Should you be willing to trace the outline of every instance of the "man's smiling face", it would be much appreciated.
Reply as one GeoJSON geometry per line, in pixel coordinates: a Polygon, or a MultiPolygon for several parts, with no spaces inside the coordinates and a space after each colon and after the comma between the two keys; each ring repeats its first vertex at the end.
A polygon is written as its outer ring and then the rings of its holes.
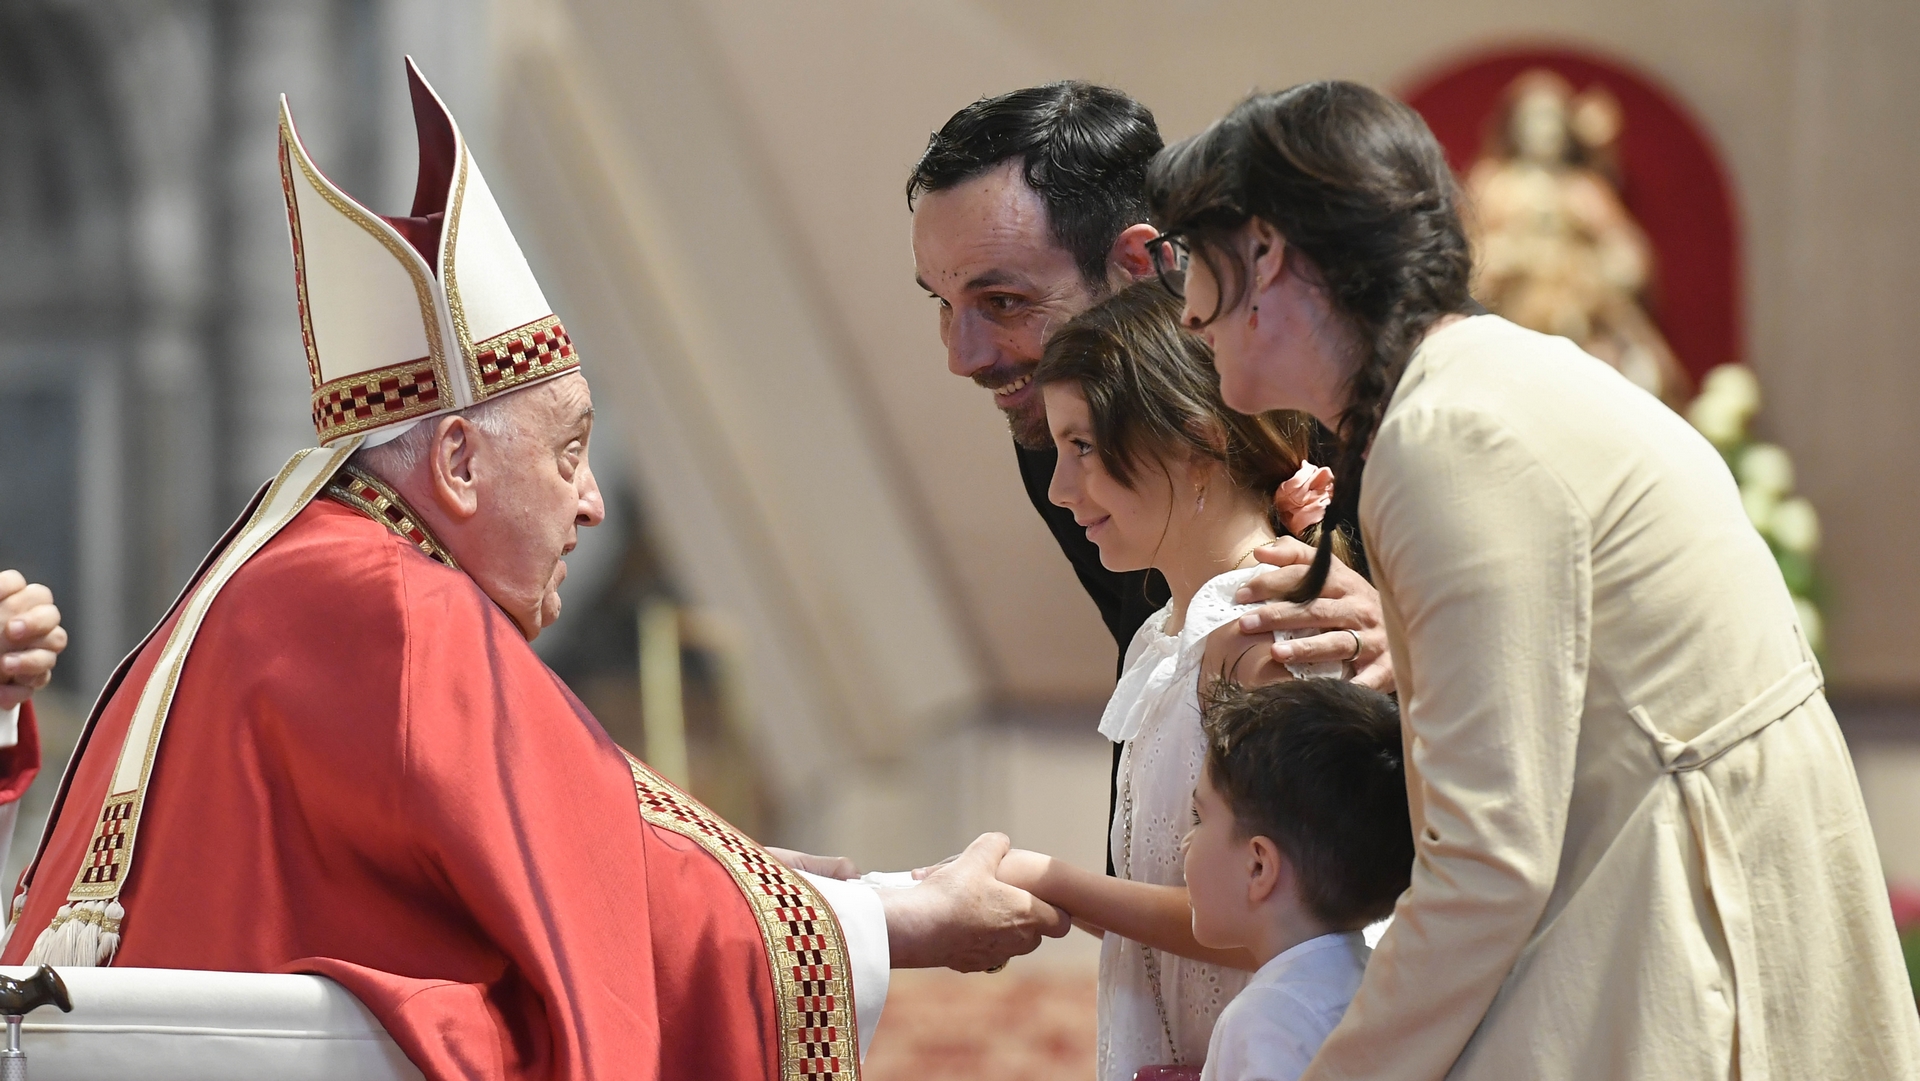
{"type": "Polygon", "coordinates": [[[916,205],[912,234],[918,283],[939,303],[940,336],[948,351],[949,370],[993,391],[995,402],[1007,415],[1015,441],[1030,450],[1051,447],[1044,402],[1030,380],[1050,334],[1097,299],[1068,252],[1053,236],[1044,202],[1025,182],[1018,158],[955,186],[923,195],[916,205]]]}

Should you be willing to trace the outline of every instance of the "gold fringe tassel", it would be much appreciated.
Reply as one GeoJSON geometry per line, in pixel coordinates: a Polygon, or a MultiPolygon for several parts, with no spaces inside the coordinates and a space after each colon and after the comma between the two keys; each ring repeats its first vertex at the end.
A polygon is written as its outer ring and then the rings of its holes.
{"type": "Polygon", "coordinates": [[[107,965],[114,956],[120,939],[119,930],[125,911],[118,901],[95,901],[71,902],[62,906],[49,926],[38,937],[25,963],[30,966],[43,964],[73,967],[98,967],[107,965]]]}

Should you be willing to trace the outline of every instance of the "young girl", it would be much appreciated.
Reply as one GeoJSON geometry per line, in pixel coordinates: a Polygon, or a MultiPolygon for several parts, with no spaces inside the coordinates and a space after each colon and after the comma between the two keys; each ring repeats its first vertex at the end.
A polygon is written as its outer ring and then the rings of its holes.
{"type": "Polygon", "coordinates": [[[1191,825],[1191,800],[1206,750],[1198,705],[1201,684],[1225,675],[1247,685],[1291,677],[1271,659],[1270,639],[1243,638],[1234,624],[1252,605],[1235,605],[1234,594],[1259,568],[1252,551],[1289,532],[1311,542],[1330,495],[1331,475],[1303,461],[1311,424],[1300,414],[1239,415],[1223,406],[1206,344],[1178,327],[1179,304],[1157,285],[1148,282],[1117,294],[1064,326],[1050,342],[1036,375],[1060,458],[1049,493],[1054,503],[1071,509],[1111,570],[1159,569],[1170,586],[1173,600],[1138,631],[1099,730],[1122,746],[1116,805],[1109,838],[1116,878],[1087,872],[1034,853],[1015,852],[1002,864],[1001,877],[1072,913],[1083,926],[1104,936],[1100,972],[1099,1081],[1127,1081],[1148,1064],[1200,1064],[1216,1019],[1256,966],[1246,950],[1210,950],[1193,941],[1182,868],[1181,842],[1191,825]]]}

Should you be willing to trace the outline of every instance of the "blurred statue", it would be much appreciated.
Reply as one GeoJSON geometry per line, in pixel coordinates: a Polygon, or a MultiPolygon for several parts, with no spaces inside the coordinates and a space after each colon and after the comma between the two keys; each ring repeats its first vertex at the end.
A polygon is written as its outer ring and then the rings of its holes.
{"type": "Polygon", "coordinates": [[[1570,338],[1676,408],[1685,403],[1688,382],[1672,351],[1640,303],[1654,272],[1652,246],[1619,197],[1616,150],[1624,122],[1618,101],[1600,86],[1576,94],[1569,82],[1553,72],[1538,68],[1520,75],[1509,88],[1480,159],[1470,169],[1466,184],[1476,211],[1477,296],[1490,310],[1529,328],[1570,338]]]}

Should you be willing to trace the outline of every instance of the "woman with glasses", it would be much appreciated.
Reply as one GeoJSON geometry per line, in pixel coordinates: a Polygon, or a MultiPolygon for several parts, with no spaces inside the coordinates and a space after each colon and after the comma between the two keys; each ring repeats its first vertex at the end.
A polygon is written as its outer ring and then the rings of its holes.
{"type": "MultiPolygon", "coordinates": [[[[1404,727],[1415,856],[1411,883],[1350,1007],[1306,1078],[1920,1078],[1920,1031],[1859,789],[1777,565],[1744,514],[1732,477],[1712,447],[1658,400],[1574,346],[1482,313],[1468,294],[1470,259],[1454,182],[1434,137],[1410,108],[1358,85],[1325,81],[1248,99],[1200,135],[1162,152],[1148,178],[1162,265],[1174,273],[1186,248],[1184,320],[1213,345],[1225,403],[1244,412],[1303,409],[1342,435],[1335,505],[1356,506],[1385,611],[1404,727]]],[[[1325,547],[1300,592],[1313,595],[1330,553],[1325,547]]]]}

